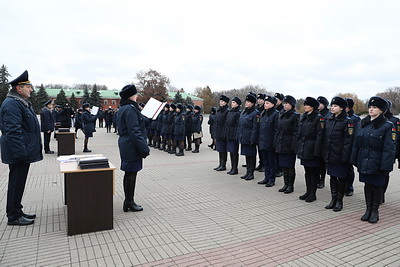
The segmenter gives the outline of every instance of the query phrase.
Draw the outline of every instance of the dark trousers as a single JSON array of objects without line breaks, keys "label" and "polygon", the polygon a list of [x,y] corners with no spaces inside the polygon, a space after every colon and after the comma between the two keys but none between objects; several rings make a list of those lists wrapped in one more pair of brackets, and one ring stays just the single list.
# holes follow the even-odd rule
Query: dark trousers
[{"label": "dark trousers", "polygon": [[272,150],[271,151],[263,150],[259,150],[261,156],[262,154],[262,159],[264,164],[265,172],[264,170],[265,179],[272,183],[276,182],[275,181],[276,171],[276,152]]},{"label": "dark trousers", "polygon": [[43,132],[44,136],[44,151],[46,152],[50,150],[50,146],[49,146],[51,135],[51,131],[50,133],[48,132]]},{"label": "dark trousers", "polygon": [[7,196],[6,212],[9,221],[13,221],[17,219],[22,216],[22,207],[21,203],[26,183],[28,173],[30,165],[30,163],[18,163],[16,164],[9,164],[9,178]]}]

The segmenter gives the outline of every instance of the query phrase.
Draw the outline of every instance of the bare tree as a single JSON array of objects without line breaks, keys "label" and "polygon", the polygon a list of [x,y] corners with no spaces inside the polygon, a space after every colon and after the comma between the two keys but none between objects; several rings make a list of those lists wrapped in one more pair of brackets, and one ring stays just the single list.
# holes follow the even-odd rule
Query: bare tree
[{"label": "bare tree", "polygon": [[151,69],[147,71],[139,71],[136,75],[138,89],[140,94],[139,99],[140,102],[146,102],[152,97],[160,101],[166,101],[168,98],[167,90],[167,86],[169,86],[170,82],[169,78],[154,70]]},{"label": "bare tree", "polygon": [[400,87],[392,87],[387,89],[383,92],[376,95],[379,96],[388,100],[392,103],[391,112],[396,115],[399,114],[400,106]]}]

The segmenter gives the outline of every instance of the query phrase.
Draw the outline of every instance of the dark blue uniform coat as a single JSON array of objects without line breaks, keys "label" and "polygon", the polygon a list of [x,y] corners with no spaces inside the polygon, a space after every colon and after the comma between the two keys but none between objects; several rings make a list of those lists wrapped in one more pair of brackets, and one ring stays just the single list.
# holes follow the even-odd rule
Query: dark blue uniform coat
[{"label": "dark blue uniform coat", "polygon": [[95,129],[95,122],[97,118],[97,116],[96,115],[92,115],[88,110],[84,110],[82,114],[82,118],[83,130],[85,134],[85,137],[93,137],[93,132],[97,131]]},{"label": "dark blue uniform coat", "polygon": [[135,102],[130,100],[122,99],[120,103],[121,107],[118,112],[116,117],[118,126],[118,131],[119,135],[118,144],[120,153],[121,161],[133,161],[144,158],[148,155],[150,151],[146,141],[146,135],[145,122],[146,118],[140,113],[138,104]]}]

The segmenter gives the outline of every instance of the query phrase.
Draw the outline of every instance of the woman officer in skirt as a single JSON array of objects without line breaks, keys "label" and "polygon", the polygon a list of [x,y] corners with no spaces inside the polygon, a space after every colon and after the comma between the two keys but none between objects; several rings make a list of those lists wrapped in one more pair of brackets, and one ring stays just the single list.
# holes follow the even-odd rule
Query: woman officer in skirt
[{"label": "woman officer in skirt", "polygon": [[362,119],[355,132],[355,137],[351,159],[352,164],[357,167],[359,174],[359,180],[365,183],[364,190],[366,209],[365,213],[361,218],[362,221],[367,221],[370,223],[376,223],[379,219],[379,214],[378,210],[382,199],[382,189],[385,184],[387,177],[392,170],[395,158],[396,148],[396,129],[392,123],[388,121],[383,114],[388,107],[387,101],[378,96],[370,97],[368,104],[369,110],[369,115]]},{"label": "woman officer in skirt", "polygon": [[230,175],[234,175],[238,174],[239,146],[237,135],[239,121],[241,100],[237,97],[233,97],[231,103],[231,108],[228,112],[226,120],[226,126],[227,146],[227,150],[230,154],[231,164],[231,170],[226,173]]},{"label": "woman officer in skirt", "polygon": [[299,119],[300,115],[295,110],[296,100],[293,96],[287,95],[283,100],[283,109],[279,115],[276,133],[274,138],[276,143],[276,151],[278,154],[279,161],[279,166],[283,171],[284,185],[281,189],[277,190],[286,194],[294,192],[295,173],[296,151],[296,140],[298,124]]},{"label": "woman officer in skirt", "polygon": [[331,115],[327,118],[324,137],[323,154],[324,162],[326,162],[327,169],[327,173],[330,177],[331,202],[324,208],[329,209],[333,209],[333,211],[341,211],[343,207],[343,198],[345,194],[347,185],[347,174],[349,169],[350,159],[352,148],[354,132],[354,122],[348,117],[346,112],[347,102],[344,98],[336,96],[332,100],[330,104],[331,106]]},{"label": "woman officer in skirt", "polygon": [[317,185],[319,178],[320,162],[321,164],[322,155],[323,133],[325,125],[325,119],[318,112],[319,103],[315,98],[307,97],[304,103],[305,112],[300,117],[298,128],[297,147],[297,156],[301,161],[301,165],[303,165],[305,170],[306,193],[300,196],[298,198],[307,202],[312,202],[316,200],[316,195]]},{"label": "woman officer in skirt", "polygon": [[241,176],[241,178],[246,180],[250,180],[254,179],[254,172],[256,165],[256,156],[257,152],[256,145],[258,137],[259,119],[259,113],[255,107],[256,99],[254,95],[250,94],[246,96],[245,107],[241,114],[239,119],[238,134],[238,141],[241,145],[241,155],[244,155],[246,158],[246,164],[247,170],[245,175]]}]

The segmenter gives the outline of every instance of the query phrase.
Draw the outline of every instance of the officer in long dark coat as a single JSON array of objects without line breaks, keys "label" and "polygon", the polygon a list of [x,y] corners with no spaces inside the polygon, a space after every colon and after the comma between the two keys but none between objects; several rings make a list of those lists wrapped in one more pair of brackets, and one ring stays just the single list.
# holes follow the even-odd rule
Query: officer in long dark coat
[{"label": "officer in long dark coat", "polygon": [[174,127],[176,112],[176,105],[177,104],[173,103],[171,104],[170,105],[170,110],[168,120],[168,130],[169,138],[168,142],[169,144],[169,148],[167,152],[170,154],[175,154],[176,152],[176,146],[174,132]]},{"label": "officer in long dark coat", "polygon": [[124,193],[125,197],[123,205],[123,211],[126,212],[130,211],[135,212],[142,211],[143,207],[135,203],[134,197],[136,184],[137,174],[143,167],[143,160],[151,153],[146,141],[145,117],[141,114],[139,106],[136,101],[137,99],[137,91],[134,85],[126,85],[120,92],[121,99],[120,104],[120,108],[117,114],[116,118],[118,126],[118,132],[119,136],[118,143],[121,161],[121,170],[125,172],[123,181]]},{"label": "officer in long dark coat", "polygon": [[[264,110],[264,105],[266,94],[262,93],[258,93],[260,94],[257,94],[257,103],[256,108],[260,115]],[[257,144],[257,148],[259,159],[259,165],[254,169],[263,173],[264,169],[263,155],[260,150]]]},{"label": "officer in long dark coat", "polygon": [[[316,100],[320,103],[318,109],[320,115],[326,119],[331,116],[331,113],[328,108],[329,104],[329,101],[323,96],[319,96]],[[317,188],[324,188],[325,184],[326,170],[326,164],[321,157],[322,162],[321,160],[320,168],[319,179],[318,183]]]},{"label": "officer in long dark coat", "polygon": [[184,151],[185,131],[185,127],[186,115],[183,109],[184,109],[183,105],[179,103],[176,106],[176,114],[174,120],[174,135],[176,144],[179,150],[180,151],[174,154],[177,156],[184,156]]},{"label": "officer in long dark coat", "polygon": [[221,95],[220,98],[219,104],[220,106],[217,111],[215,119],[216,133],[215,140],[216,138],[216,149],[219,153],[219,164],[214,170],[218,171],[222,171],[226,170],[227,154],[227,141],[226,137],[225,124],[228,111],[228,104],[230,99],[225,95]]},{"label": "officer in long dark coat", "polygon": [[58,114],[60,114],[60,120],[62,129],[63,128],[70,128],[72,124],[71,121],[71,116],[75,115],[74,114],[74,112],[72,109],[69,105],[70,104],[66,103],[63,108],[62,111]]},{"label": "officer in long dark coat", "polygon": [[[283,100],[285,96],[281,93],[278,93],[278,92],[274,94],[274,96],[277,100],[276,109],[278,112],[282,112],[283,110]],[[277,169],[276,173],[276,177],[281,177],[283,174],[283,170],[280,166],[279,160],[279,156],[277,155],[276,154]]]},{"label": "officer in long dark coat", "polygon": [[231,99],[231,109],[229,109],[226,120],[226,126],[227,146],[227,150],[230,154],[231,164],[231,170],[226,173],[232,175],[238,174],[239,149],[238,137],[237,137],[239,121],[241,100],[236,96]]},{"label": "officer in long dark coat", "polygon": [[280,112],[278,120],[278,126],[276,131],[275,138],[276,151],[278,154],[279,164],[283,171],[284,185],[281,189],[277,190],[280,192],[284,192],[286,194],[294,192],[294,185],[296,173],[295,171],[296,153],[296,140],[298,127],[298,123],[300,115],[296,112],[295,108],[296,104],[296,100],[293,96],[287,95],[283,101],[283,105],[284,109]]},{"label": "officer in long dark coat", "polygon": [[91,152],[93,151],[88,149],[88,141],[90,137],[93,137],[93,132],[95,132],[95,122],[97,118],[97,115],[95,115],[91,114],[90,104],[88,103],[84,103],[82,107],[83,109],[82,117],[83,131],[85,135],[84,144],[84,148],[83,152]]},{"label": "officer in long dark coat", "polygon": [[166,105],[165,103],[164,109],[162,112],[162,120],[161,132],[160,132],[162,139],[162,145],[160,149],[161,150],[167,151],[168,149],[168,141],[169,137],[168,130],[168,122],[170,105],[167,103]]},{"label": "officer in long dark coat", "polygon": [[276,154],[275,148],[276,144],[274,139],[277,127],[278,120],[279,114],[275,107],[277,100],[275,97],[267,95],[265,99],[264,105],[264,109],[260,115],[259,126],[258,143],[259,151],[262,155],[264,166],[264,179],[257,184],[265,184],[266,187],[271,187],[275,185],[275,181],[277,168],[276,158],[277,152]]},{"label": "officer in long dark coat", "polygon": [[[200,106],[196,105],[194,108],[194,113],[192,116],[192,127],[191,131],[193,135],[195,133],[199,134],[202,133],[202,124],[203,120],[202,109]],[[191,152],[194,153],[199,153],[199,150],[201,142],[201,137],[197,138],[194,138],[193,136],[193,141],[195,145],[195,149]]]},{"label": "officer in long dark coat", "polygon": [[332,115],[326,119],[326,124],[324,136],[323,153],[324,160],[327,164],[327,172],[330,178],[331,202],[324,208],[329,209],[333,209],[333,211],[341,211],[343,207],[343,198],[346,191],[348,169],[349,171],[350,159],[354,134],[354,123],[347,115],[345,108],[347,107],[347,102],[343,97],[335,96],[331,102],[331,111]]},{"label": "officer in long dark coat", "polygon": [[193,106],[189,104],[186,108],[186,115],[185,128],[186,146],[186,151],[191,151],[192,149],[192,118],[194,113],[193,112]]},{"label": "officer in long dark coat", "polygon": [[[361,119],[358,115],[355,114],[353,109],[354,105],[354,101],[350,98],[346,98],[347,104],[346,111],[349,118],[353,121],[354,125],[354,130],[356,130],[359,123],[360,123]],[[353,185],[355,177],[355,174],[354,169],[352,164],[349,164],[349,168],[347,174],[347,187],[345,195],[348,196],[352,196],[354,192],[354,188]]]},{"label": "officer in long dark coat", "polygon": [[210,135],[211,137],[212,142],[208,147],[215,150],[215,144],[216,126],[215,120],[216,118],[216,113],[217,109],[214,107],[212,107],[210,113],[208,122]]},{"label": "officer in long dark coat", "polygon": [[32,86],[28,78],[28,72],[26,71],[9,83],[12,87],[0,108],[0,125],[2,134],[0,138],[1,156],[2,162],[9,165],[9,177],[7,195],[6,211],[8,219],[7,225],[26,225],[33,224],[36,214],[27,214],[22,211],[23,207],[21,203],[24,191],[30,164],[39,161],[43,159],[42,150],[42,143],[40,133],[40,126],[29,99],[33,90]]},{"label": "officer in long dark coat", "polygon": [[[392,122],[395,127],[396,131],[396,158],[398,158],[399,160],[400,155],[399,151],[400,133],[400,119],[394,116],[391,111],[392,103],[390,100],[385,99],[388,103],[388,108],[384,114],[388,121]],[[385,195],[389,182],[389,174],[385,183],[385,184],[382,189],[383,191],[382,203],[385,203]]]},{"label": "officer in long dark coat", "polygon": [[304,103],[305,112],[300,116],[298,128],[297,145],[297,157],[301,160],[300,164],[304,166],[305,171],[306,193],[300,196],[298,198],[307,202],[312,202],[316,200],[316,193],[319,176],[320,166],[322,161],[322,154],[323,136],[325,124],[325,119],[319,114],[318,109],[319,103],[315,98],[307,97]]},{"label": "officer in long dark coat", "polygon": [[366,205],[366,209],[365,213],[361,218],[362,221],[367,221],[370,223],[376,223],[379,219],[379,214],[378,210],[382,200],[383,191],[383,187],[386,183],[387,177],[392,170],[395,158],[396,148],[396,130],[393,124],[385,118],[384,113],[388,107],[387,101],[378,96],[370,97],[368,104],[369,110],[369,115],[362,119],[357,128],[351,158],[351,163],[357,167],[360,181],[365,183],[364,189],[364,193]]},{"label": "officer in long dark coat", "polygon": [[254,172],[256,165],[256,158],[257,152],[256,145],[258,140],[259,122],[260,117],[258,112],[256,108],[255,109],[256,97],[252,94],[247,94],[245,102],[245,109],[241,113],[239,120],[238,133],[238,141],[241,145],[241,155],[244,155],[246,159],[246,166],[247,170],[245,175],[241,176],[241,179],[250,180],[254,179]]},{"label": "officer in long dark coat", "polygon": [[54,130],[54,122],[55,124],[54,118],[52,112],[52,108],[53,104],[51,99],[44,103],[44,107],[41,111],[40,117],[41,125],[41,131],[43,132],[44,140],[44,150],[46,154],[54,154],[54,151],[50,150],[50,140],[51,134]]},{"label": "officer in long dark coat", "polygon": [[78,131],[80,128],[83,132],[82,117],[83,110],[82,108],[78,108],[78,109],[75,115],[75,120],[74,125],[75,129],[76,139],[78,139]]}]

